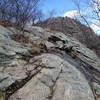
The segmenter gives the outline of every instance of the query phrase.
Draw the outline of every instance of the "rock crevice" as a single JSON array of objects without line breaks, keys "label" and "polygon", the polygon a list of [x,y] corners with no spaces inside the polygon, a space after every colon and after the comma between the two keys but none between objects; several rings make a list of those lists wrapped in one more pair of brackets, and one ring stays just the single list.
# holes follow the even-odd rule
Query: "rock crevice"
[{"label": "rock crevice", "polygon": [[[31,39],[32,43],[22,43],[19,41],[14,41],[10,36],[14,33],[6,28],[0,26],[0,42],[0,55],[0,90],[1,95],[3,91],[4,94],[6,94],[1,96],[4,97],[4,100],[57,100],[95,100],[96,96],[96,100],[100,100],[100,61],[99,59],[94,52],[87,48],[74,38],[67,36],[64,34],[60,32],[48,32],[38,27],[32,27],[29,33],[27,32],[24,33],[25,36]],[[20,33],[21,32],[17,33],[20,37]]]}]

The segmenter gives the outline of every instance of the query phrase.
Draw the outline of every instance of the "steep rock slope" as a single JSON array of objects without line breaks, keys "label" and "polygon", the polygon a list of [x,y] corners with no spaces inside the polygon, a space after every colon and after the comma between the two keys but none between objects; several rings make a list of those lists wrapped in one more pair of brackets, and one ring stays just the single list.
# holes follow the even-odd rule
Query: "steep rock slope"
[{"label": "steep rock slope", "polygon": [[46,20],[42,22],[37,24],[37,26],[41,26],[41,27],[49,29],[47,30],[49,31],[53,31],[51,30],[56,31],[58,31],[62,32],[67,35],[70,35],[78,40],[83,44],[87,46],[89,48],[95,51],[100,58],[100,40],[98,36],[96,36],[92,29],[91,29],[88,27],[82,24],[78,21],[67,17],[58,17],[56,18],[51,18]]},{"label": "steep rock slope", "polygon": [[43,29],[39,27],[27,27],[23,35],[20,31],[10,27],[9,28],[5,28],[1,26],[0,27],[0,80],[0,99],[7,100],[61,100],[99,100],[100,98],[100,61],[99,59],[94,52],[87,48],[78,41],[70,36],[67,36],[60,32],[48,32]]}]

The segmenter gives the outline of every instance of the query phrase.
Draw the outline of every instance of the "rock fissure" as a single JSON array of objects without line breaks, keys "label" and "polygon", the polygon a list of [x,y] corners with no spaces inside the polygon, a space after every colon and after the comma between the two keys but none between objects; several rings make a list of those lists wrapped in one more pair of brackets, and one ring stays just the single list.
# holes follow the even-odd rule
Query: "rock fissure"
[{"label": "rock fissure", "polygon": [[[73,53],[73,55],[71,54],[72,52],[71,53],[72,49],[67,49],[69,50],[63,49],[61,49],[58,47],[51,50],[52,51],[56,52],[58,48],[60,50],[58,53],[60,52],[61,55],[63,53],[61,51],[64,51],[69,55],[73,58],[74,55],[74,60],[80,62],[81,66],[80,64],[80,68],[78,67],[76,67],[80,70],[81,68],[81,71],[86,77],[89,82],[89,84],[92,90],[93,90],[93,95],[94,93],[95,100],[97,100],[96,97],[97,99],[96,94],[96,93],[93,88],[95,88],[90,84],[93,82],[95,82],[99,84],[100,86],[100,78],[99,80],[100,76],[100,72],[92,66],[89,64],[85,62],[83,62],[85,61],[81,59],[78,55],[79,54]],[[86,56],[84,57],[89,57],[87,56]],[[90,59],[92,60],[93,59],[89,58]],[[67,51],[68,52],[66,52],[66,51]]]},{"label": "rock fissure", "polygon": [[[77,61],[77,60],[80,61],[81,64],[82,64],[82,67],[84,67],[86,71],[87,71],[92,74],[90,74],[95,76],[96,75],[97,77],[100,77],[100,72],[92,66],[85,62],[79,57],[78,54],[75,53],[73,53],[73,55],[72,55],[72,49],[68,49],[66,48],[66,49],[55,48],[61,50],[59,52],[61,52],[62,50],[64,51],[73,58],[74,55],[74,58]],[[52,51],[55,51],[55,50],[52,50]],[[100,83],[100,81],[98,81]],[[94,75],[94,74],[96,74]],[[62,53],[61,53],[62,54]]]},{"label": "rock fissure", "polygon": [[[82,70],[84,67],[85,73],[87,70],[88,74],[90,74],[92,78],[92,80],[97,81],[100,85],[100,80],[98,80],[100,76],[100,72],[92,66],[82,60],[79,56],[74,53],[75,58],[74,59],[76,61],[80,62],[81,64],[82,65],[79,67],[83,67]],[[64,51],[69,55],[72,57],[73,60],[73,54],[72,56],[71,54],[71,50],[67,49],[70,51],[68,52],[66,52],[66,48],[65,50],[62,50]],[[56,52],[57,51],[57,47],[54,51],[54,49],[50,51],[52,51]],[[58,51],[59,49],[60,51],[59,50],[60,54],[62,54],[61,50],[62,52],[61,48],[60,50],[58,47]],[[98,78],[97,80],[95,77],[96,75]],[[81,69],[78,67],[77,67],[77,68]],[[50,52],[49,51],[49,53],[50,53]],[[69,54],[69,52],[70,52],[70,53]],[[53,52],[53,54],[54,54],[54,53]],[[85,74],[86,76],[86,73]]]},{"label": "rock fissure", "polygon": [[60,75],[62,72],[62,67],[60,71],[58,74],[58,75],[54,81],[53,79],[53,85],[49,87],[50,89],[50,93],[48,97],[47,96],[48,100],[52,100],[53,97],[56,90],[56,84],[59,79]]},{"label": "rock fissure", "polygon": [[[32,26],[32,27],[28,29],[28,31],[24,33],[23,40],[25,40],[26,42],[19,41],[14,41],[20,37],[22,35],[20,31],[18,31],[18,34],[14,28],[10,29],[14,31],[15,32],[8,32],[8,29],[0,26],[0,63],[0,91],[2,91],[0,94],[0,99],[2,95],[3,96],[2,92],[4,93],[5,91],[5,96],[4,100],[19,100],[17,99],[24,100],[73,100],[94,100],[95,96],[97,100],[99,100],[100,98],[100,67],[99,69],[100,64],[98,59],[94,52],[87,48],[79,42],[70,36],[67,36],[60,32],[51,32],[53,31],[48,32],[44,30],[41,28]],[[32,41],[30,45],[27,41],[25,37],[27,37]],[[12,35],[16,37],[15,38],[15,40],[13,40],[10,36]]]},{"label": "rock fissure", "polygon": [[[29,71],[26,73],[27,74],[27,77],[26,78],[21,80],[21,81],[18,81],[17,80],[13,83],[5,91],[6,96],[5,96],[5,100],[8,100],[8,99],[11,95],[14,94],[16,91],[23,87],[28,82],[34,77],[41,72],[42,69],[43,69],[44,65],[40,64],[39,65],[36,65],[36,67],[33,70]],[[32,71],[34,71],[33,73]],[[32,73],[31,72],[32,72]]]}]

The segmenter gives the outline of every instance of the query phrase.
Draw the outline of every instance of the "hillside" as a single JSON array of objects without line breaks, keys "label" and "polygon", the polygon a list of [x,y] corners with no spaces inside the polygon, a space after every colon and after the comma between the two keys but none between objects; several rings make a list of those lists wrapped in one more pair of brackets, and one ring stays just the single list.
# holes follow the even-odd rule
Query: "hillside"
[{"label": "hillside", "polygon": [[51,18],[44,21],[40,23],[36,24],[36,25],[41,27],[46,28],[49,30],[54,31],[59,31],[64,33],[65,34],[73,37],[80,41],[80,42],[86,46],[91,49],[100,57],[100,38],[94,33],[92,29],[80,23],[80,22],[70,18],[66,17],[59,17],[55,18]]},{"label": "hillside", "polygon": [[61,32],[54,32],[56,31],[48,32],[47,30],[40,27],[32,26],[26,27],[23,34],[20,30],[18,30],[13,27],[6,27],[0,26],[0,100],[100,100],[100,61],[99,59],[94,52],[78,41],[74,38],[66,35]]}]

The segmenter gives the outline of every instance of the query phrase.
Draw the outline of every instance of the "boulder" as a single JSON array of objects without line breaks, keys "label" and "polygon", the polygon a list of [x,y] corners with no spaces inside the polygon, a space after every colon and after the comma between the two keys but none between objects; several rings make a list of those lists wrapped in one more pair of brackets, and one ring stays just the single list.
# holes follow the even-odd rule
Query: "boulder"
[{"label": "boulder", "polygon": [[[52,42],[57,45],[55,46],[66,51],[71,47],[70,51],[71,53],[71,48],[73,50],[75,55],[79,57],[80,59],[86,63],[87,63],[93,67],[94,68],[98,70],[99,72],[100,70],[100,60],[93,51],[87,48],[77,40],[72,37],[67,36],[64,34],[59,32],[55,32],[55,34],[50,36],[49,38],[48,36],[50,42],[50,38],[52,39],[51,41]],[[59,40],[56,40],[54,37],[55,36],[57,38],[59,38]],[[53,41],[53,37],[54,39]]]},{"label": "boulder", "polygon": [[4,92],[5,94],[4,100],[36,100],[95,100],[95,98],[100,99],[100,61],[96,54],[71,36],[67,36],[64,34],[60,32],[48,32],[43,29],[39,27],[35,27],[33,26],[28,28],[26,33],[25,31],[23,35],[29,38],[33,44],[21,42],[15,40],[10,37],[13,33],[17,34],[18,31],[19,36],[23,34],[18,30],[13,28],[5,28],[0,26],[0,93]]},{"label": "boulder", "polygon": [[85,77],[78,69],[73,66],[67,61],[66,61],[59,56],[52,54],[42,54],[41,56],[37,56],[36,59],[41,59],[41,63],[45,66],[44,67],[41,71],[42,72],[38,74],[34,77],[24,86],[11,96],[9,100],[19,100],[17,99],[26,100],[94,100],[94,97],[90,87]]}]

